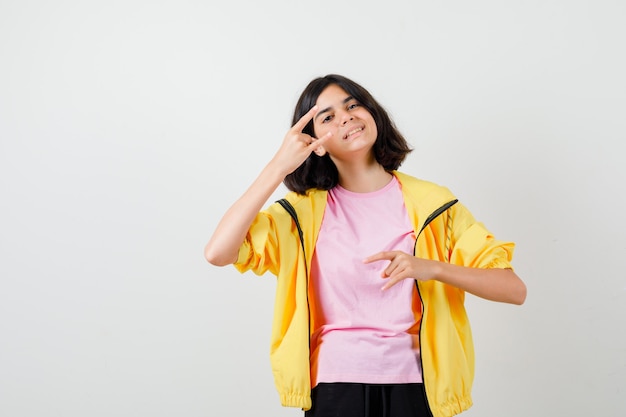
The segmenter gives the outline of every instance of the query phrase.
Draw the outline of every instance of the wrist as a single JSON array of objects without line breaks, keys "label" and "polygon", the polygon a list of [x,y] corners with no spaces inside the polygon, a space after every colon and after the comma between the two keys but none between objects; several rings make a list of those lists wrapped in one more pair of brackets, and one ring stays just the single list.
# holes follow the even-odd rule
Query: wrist
[{"label": "wrist", "polygon": [[430,260],[431,264],[431,275],[430,279],[446,283],[446,268],[449,264],[440,261],[434,260]]},{"label": "wrist", "polygon": [[267,181],[270,181],[277,184],[280,184],[288,174],[285,170],[284,166],[277,161],[273,159],[264,167],[263,171],[263,175]]}]

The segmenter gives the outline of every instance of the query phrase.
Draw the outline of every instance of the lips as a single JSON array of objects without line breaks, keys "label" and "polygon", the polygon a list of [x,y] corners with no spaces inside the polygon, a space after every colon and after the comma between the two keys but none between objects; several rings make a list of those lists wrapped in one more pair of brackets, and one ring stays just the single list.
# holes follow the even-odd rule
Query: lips
[{"label": "lips", "polygon": [[361,125],[360,127],[356,127],[347,132],[343,137],[344,140],[357,133],[362,131],[363,129],[363,127]]}]

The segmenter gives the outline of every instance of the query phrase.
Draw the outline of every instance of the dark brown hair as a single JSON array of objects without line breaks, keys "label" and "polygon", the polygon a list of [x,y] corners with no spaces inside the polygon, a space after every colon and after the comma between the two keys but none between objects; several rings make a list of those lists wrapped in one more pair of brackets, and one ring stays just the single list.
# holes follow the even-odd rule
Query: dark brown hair
[{"label": "dark brown hair", "polygon": [[[404,138],[397,129],[386,111],[365,88],[353,81],[340,75],[330,74],[311,81],[302,93],[296,105],[292,122],[292,126],[315,105],[320,94],[330,85],[337,85],[356,100],[359,104],[369,111],[375,121],[378,133],[373,149],[375,160],[388,171],[396,170],[412,150]],[[314,188],[328,190],[338,184],[338,172],[335,165],[327,153],[321,157],[312,152],[309,157],[294,171],[285,177],[284,183],[287,188],[300,194],[306,194],[307,190]],[[302,131],[316,138],[312,120]]]}]

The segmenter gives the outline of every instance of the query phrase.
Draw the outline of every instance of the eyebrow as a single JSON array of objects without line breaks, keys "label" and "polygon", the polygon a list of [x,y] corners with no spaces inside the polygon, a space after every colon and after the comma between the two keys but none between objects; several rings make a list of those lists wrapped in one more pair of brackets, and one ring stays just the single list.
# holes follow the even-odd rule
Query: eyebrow
[{"label": "eyebrow", "polygon": [[[318,117],[324,113],[329,112],[332,108],[332,106],[319,111],[316,115],[315,114],[314,120],[317,120]],[[354,97],[353,96],[349,96],[343,100],[341,104],[345,104],[354,99]]]}]

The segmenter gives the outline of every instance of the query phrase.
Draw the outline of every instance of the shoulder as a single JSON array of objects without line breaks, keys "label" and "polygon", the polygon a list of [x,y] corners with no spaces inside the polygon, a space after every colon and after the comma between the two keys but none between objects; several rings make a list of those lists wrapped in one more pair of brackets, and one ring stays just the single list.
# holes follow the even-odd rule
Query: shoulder
[{"label": "shoulder", "polygon": [[[312,253],[314,243],[322,221],[327,201],[327,196],[328,192],[324,190],[312,189],[303,195],[291,192],[285,195],[284,199],[288,201],[294,209],[299,223],[303,232],[309,248],[306,253]],[[272,216],[278,228],[293,231],[291,214],[277,202],[270,205],[266,211]]]},{"label": "shoulder", "polygon": [[[284,197],[294,208],[299,213],[310,214],[320,208],[324,209],[327,197],[327,190],[309,189],[305,195],[290,191]],[[267,210],[270,213],[284,215],[286,212],[278,202],[275,202],[269,206]]]},{"label": "shoulder", "polygon": [[450,200],[455,198],[454,194],[446,187],[430,181],[423,180],[399,171],[394,171],[393,173],[400,183],[404,194],[418,199],[419,200],[427,199],[442,200]]}]

